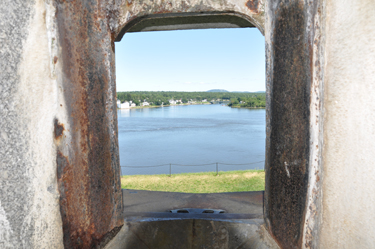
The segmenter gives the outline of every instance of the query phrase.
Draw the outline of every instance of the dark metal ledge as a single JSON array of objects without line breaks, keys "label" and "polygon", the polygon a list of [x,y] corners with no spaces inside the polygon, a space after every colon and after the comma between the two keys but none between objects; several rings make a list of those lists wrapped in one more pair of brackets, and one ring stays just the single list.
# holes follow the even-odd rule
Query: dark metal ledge
[{"label": "dark metal ledge", "polygon": [[157,220],[162,219],[170,220],[171,219],[199,219],[222,220],[234,220],[255,219],[263,219],[263,214],[233,214],[229,213],[217,214],[207,213],[199,214],[181,213],[159,212],[130,212],[125,214],[125,220],[128,221],[136,219],[148,218]]}]

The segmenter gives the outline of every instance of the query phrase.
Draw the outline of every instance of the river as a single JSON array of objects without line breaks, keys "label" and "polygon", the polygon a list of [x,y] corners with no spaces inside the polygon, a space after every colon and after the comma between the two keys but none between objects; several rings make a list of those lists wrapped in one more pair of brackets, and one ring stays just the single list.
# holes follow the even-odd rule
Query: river
[{"label": "river", "polygon": [[[120,152],[120,166],[127,166],[121,168],[123,175],[146,174],[169,174],[171,164],[172,173],[215,171],[217,162],[219,171],[251,169],[263,169],[265,157],[265,109],[257,109],[231,108],[226,106],[216,104],[209,105],[167,106],[169,107],[134,109],[118,109],[119,148]],[[203,166],[179,166],[182,165],[201,165],[210,164]]]}]

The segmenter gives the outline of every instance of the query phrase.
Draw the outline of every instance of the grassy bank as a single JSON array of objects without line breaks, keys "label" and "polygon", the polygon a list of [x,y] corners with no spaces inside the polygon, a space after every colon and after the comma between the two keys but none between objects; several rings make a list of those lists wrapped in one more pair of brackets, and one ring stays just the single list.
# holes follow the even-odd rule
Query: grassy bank
[{"label": "grassy bank", "polygon": [[145,175],[123,176],[121,179],[122,188],[127,189],[149,190],[158,191],[178,192],[195,193],[208,193],[231,192],[254,191],[264,190],[265,184],[265,174],[263,170],[247,170],[243,171],[233,171],[219,172],[218,176],[212,172],[175,174],[170,177],[167,175]]}]

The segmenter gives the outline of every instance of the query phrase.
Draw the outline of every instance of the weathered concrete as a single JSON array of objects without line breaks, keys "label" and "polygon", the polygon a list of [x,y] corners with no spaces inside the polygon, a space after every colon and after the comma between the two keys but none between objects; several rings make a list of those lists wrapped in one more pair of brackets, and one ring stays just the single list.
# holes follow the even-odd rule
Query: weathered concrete
[{"label": "weathered concrete", "polygon": [[51,66],[49,35],[53,30],[47,18],[50,14],[50,3],[43,1],[7,1],[0,2],[0,100],[0,227],[0,248],[62,248],[62,228],[56,178],[56,167],[53,162],[56,155],[53,140],[53,120],[57,112],[57,88]]},{"label": "weathered concrete", "polygon": [[268,234],[264,227],[263,220],[238,220],[226,221],[198,219],[153,220],[128,220],[116,237],[105,247],[106,249],[161,248],[178,248],[183,249],[187,248],[191,249],[206,248],[220,248],[224,249],[237,248],[272,249],[280,248],[278,246]]},{"label": "weathered concrete", "polygon": [[[116,235],[122,224],[122,196],[120,188],[115,95],[115,42],[120,40],[125,32],[198,28],[237,27],[256,27],[265,35],[267,60],[267,151],[265,204],[265,224],[268,231],[282,248],[373,248],[375,239],[375,207],[374,190],[375,171],[372,165],[375,160],[375,126],[374,111],[375,45],[374,41],[375,7],[372,0],[345,1],[337,0],[250,0],[156,1],[42,0],[16,1],[2,0],[0,4],[0,185],[0,248],[80,248],[101,247]],[[134,238],[127,224],[121,233],[131,245]],[[154,224],[141,223],[132,226],[156,228]],[[232,228],[233,233],[243,234],[244,230]],[[201,240],[202,245],[214,243]],[[176,234],[184,232],[176,229]]]},{"label": "weathered concrete", "polygon": [[[86,27],[81,26],[81,11],[88,11],[87,7],[65,10],[66,4],[53,1],[8,1],[0,3],[1,41],[1,85],[2,99],[0,109],[2,118],[0,122],[1,138],[1,157],[0,244],[0,248],[60,248],[91,247],[101,243],[122,225],[122,196],[120,192],[116,117],[114,77],[111,73],[114,69],[114,59],[111,47],[111,33],[103,29],[108,41],[101,52],[97,47],[98,55],[93,51],[89,41],[81,33],[78,40],[73,31],[82,30],[87,33]],[[85,62],[88,53],[99,59],[102,66],[89,60]],[[98,76],[89,69],[102,68],[104,73]],[[67,15],[70,10],[78,19],[70,19]],[[77,59],[82,61],[81,67],[75,66]],[[107,62],[100,59],[103,55],[107,55]],[[108,28],[107,19],[103,19],[104,26]]]},{"label": "weathered concrete", "polygon": [[[255,26],[264,34],[264,0],[215,0],[211,1],[205,0],[201,1],[195,0],[190,1],[180,0],[169,1],[163,0],[159,1],[147,0],[139,2],[126,0],[121,0],[116,3],[112,12],[111,26],[115,33],[116,41],[120,41],[125,31],[132,31],[163,30],[170,30],[195,28],[200,29],[205,28],[236,27]],[[146,25],[141,22],[149,22]]]},{"label": "weathered concrete", "polygon": [[[323,155],[324,167],[323,190],[323,221],[320,227],[321,238],[318,245],[322,248],[375,248],[375,169],[374,165],[375,159],[375,42],[375,2],[370,0],[358,1],[349,1],[329,0],[326,6],[326,37],[325,50],[324,107],[324,142]],[[345,26],[344,22],[350,24]]]}]

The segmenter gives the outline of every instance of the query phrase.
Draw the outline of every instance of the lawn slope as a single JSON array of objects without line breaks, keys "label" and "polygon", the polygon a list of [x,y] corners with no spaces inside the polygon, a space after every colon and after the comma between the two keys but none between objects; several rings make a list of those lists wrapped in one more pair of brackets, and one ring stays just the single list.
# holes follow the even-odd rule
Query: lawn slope
[{"label": "lawn slope", "polygon": [[127,189],[149,190],[156,191],[178,192],[193,193],[209,193],[232,192],[255,191],[265,190],[265,172],[262,170],[246,170],[244,171],[233,171],[219,172],[218,177],[214,172],[192,173],[174,174],[170,177],[167,175],[140,175],[122,176],[121,180],[122,188]]}]

